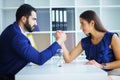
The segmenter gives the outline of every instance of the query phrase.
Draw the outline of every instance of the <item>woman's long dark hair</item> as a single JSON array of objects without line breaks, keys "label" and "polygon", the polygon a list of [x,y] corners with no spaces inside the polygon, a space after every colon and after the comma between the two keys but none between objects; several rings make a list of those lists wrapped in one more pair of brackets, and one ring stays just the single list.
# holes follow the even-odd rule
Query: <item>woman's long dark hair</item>
[{"label": "woman's long dark hair", "polygon": [[81,18],[85,19],[89,24],[91,20],[93,20],[95,24],[94,26],[97,31],[102,32],[108,32],[104,27],[102,23],[99,18],[95,12],[91,10],[88,10],[84,12],[78,17]]}]

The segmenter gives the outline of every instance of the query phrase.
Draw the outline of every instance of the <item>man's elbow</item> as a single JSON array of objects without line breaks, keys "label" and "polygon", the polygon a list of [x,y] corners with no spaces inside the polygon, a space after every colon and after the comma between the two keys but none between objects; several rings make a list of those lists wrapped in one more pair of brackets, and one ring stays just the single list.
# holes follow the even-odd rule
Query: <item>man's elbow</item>
[{"label": "man's elbow", "polygon": [[42,65],[46,62],[41,61],[38,65]]}]

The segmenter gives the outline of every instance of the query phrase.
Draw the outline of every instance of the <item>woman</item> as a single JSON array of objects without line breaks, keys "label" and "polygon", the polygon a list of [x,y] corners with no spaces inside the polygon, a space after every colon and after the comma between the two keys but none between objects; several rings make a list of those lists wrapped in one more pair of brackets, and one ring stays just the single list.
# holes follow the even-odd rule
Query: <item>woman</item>
[{"label": "woman", "polygon": [[[79,16],[81,25],[80,27],[84,33],[85,35],[86,33],[87,37],[83,38],[73,50],[69,52],[66,48],[64,44],[63,43],[62,47],[64,51],[64,59],[66,63],[68,63],[72,61],[81,54],[82,51],[85,50],[86,58],[86,59],[90,60],[89,61],[85,63],[88,64],[94,65],[102,69],[103,69],[108,72],[108,75],[117,75],[119,76],[120,74],[116,74],[115,70],[116,71],[120,70],[116,68],[120,68],[120,41],[117,34],[116,34],[112,32],[107,31],[102,24],[99,18],[94,11],[90,10],[84,12]],[[59,34],[60,36],[60,31],[56,34]],[[113,78],[112,80],[114,80]]]}]

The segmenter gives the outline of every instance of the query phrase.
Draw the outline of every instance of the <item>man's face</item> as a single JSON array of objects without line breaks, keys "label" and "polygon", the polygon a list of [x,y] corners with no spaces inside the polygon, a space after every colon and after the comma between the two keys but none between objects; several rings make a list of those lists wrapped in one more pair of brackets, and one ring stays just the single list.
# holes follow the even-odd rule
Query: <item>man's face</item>
[{"label": "man's face", "polygon": [[32,15],[27,18],[25,23],[24,24],[25,27],[28,32],[32,32],[36,26],[37,25],[36,18],[36,14],[33,10],[31,13],[31,14]]}]

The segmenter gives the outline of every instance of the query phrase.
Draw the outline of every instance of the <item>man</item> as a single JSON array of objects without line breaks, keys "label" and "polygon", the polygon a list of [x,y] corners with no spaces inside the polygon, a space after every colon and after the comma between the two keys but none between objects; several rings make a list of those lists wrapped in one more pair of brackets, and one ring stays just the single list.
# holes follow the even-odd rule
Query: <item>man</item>
[{"label": "man", "polygon": [[26,36],[25,33],[27,31],[31,33],[37,24],[36,19],[37,18],[36,14],[36,10],[31,5],[27,4],[23,4],[17,9],[16,16],[16,22],[15,22],[7,27],[2,33],[0,37],[0,80],[14,80],[15,78],[15,74],[18,72],[26,65],[30,62],[32,62],[36,64],[41,65],[43,64],[53,56],[54,56],[57,50],[61,48],[62,43],[66,40],[66,35],[64,33],[60,35],[61,37],[57,39],[57,41],[53,43],[53,44],[43,51],[41,52],[39,52],[31,46],[30,42]]}]

